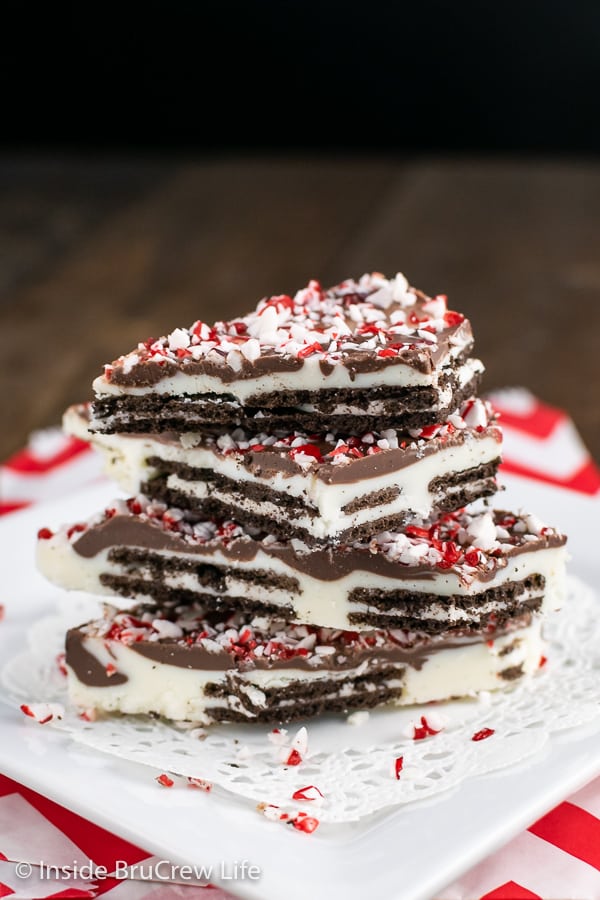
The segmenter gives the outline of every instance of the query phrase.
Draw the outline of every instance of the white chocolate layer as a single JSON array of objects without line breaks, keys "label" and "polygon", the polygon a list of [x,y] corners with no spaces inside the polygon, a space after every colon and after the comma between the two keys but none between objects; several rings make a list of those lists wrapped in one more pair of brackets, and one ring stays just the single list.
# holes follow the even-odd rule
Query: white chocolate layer
[{"label": "white chocolate layer", "polygon": [[[460,344],[450,348],[446,356],[431,373],[421,372],[409,365],[398,362],[374,372],[352,372],[343,365],[336,365],[329,374],[323,374],[318,357],[310,357],[304,360],[300,376],[298,371],[274,372],[264,375],[227,382],[213,375],[203,374],[189,375],[183,370],[159,380],[155,385],[139,387],[115,384],[103,375],[97,377],[93,383],[93,389],[97,398],[116,396],[143,396],[150,393],[171,396],[209,394],[228,394],[243,405],[252,397],[274,392],[298,390],[300,380],[302,390],[313,391],[347,388],[360,390],[382,386],[413,387],[418,386],[438,386],[440,374],[445,374],[464,350],[464,345]],[[466,383],[477,372],[483,372],[483,364],[474,358],[458,368],[459,383]],[[440,391],[440,405],[451,400],[451,392]]]}]

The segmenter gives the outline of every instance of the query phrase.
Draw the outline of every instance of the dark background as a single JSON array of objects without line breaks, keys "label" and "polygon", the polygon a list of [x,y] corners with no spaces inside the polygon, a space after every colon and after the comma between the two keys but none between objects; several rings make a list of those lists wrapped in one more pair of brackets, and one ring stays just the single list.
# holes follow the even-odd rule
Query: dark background
[{"label": "dark background", "polygon": [[473,321],[477,353],[487,366],[483,389],[525,384],[545,401],[568,410],[591,448],[600,459],[600,2],[485,2],[253,2],[35,3],[22,1],[0,4],[0,366],[2,409],[0,460],[21,447],[33,429],[58,423],[67,404],[90,398],[92,380],[104,364],[148,337],[200,319],[234,317],[268,293],[292,293],[314,276],[327,285],[366,271],[405,272],[411,283],[431,293],[442,292]]},{"label": "dark background", "polygon": [[599,85],[600,81],[600,2],[541,0],[460,2],[335,2],[304,0],[165,2],[142,3],[4,3],[0,51],[2,75],[2,133],[4,146],[98,151],[104,148],[157,152],[166,148],[177,151],[306,150],[425,152],[596,154],[600,149]]}]

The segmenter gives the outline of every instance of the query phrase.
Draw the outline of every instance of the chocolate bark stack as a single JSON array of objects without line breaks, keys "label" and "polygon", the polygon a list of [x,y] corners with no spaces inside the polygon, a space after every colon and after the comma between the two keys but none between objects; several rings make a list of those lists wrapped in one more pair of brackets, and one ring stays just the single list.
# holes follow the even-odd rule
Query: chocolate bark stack
[{"label": "chocolate bark stack", "polygon": [[471,356],[473,341],[469,320],[448,308],[445,296],[427,297],[399,274],[391,280],[374,273],[325,291],[314,281],[294,296],[265,297],[249,315],[210,326],[200,321],[158,340],[151,339],[110,365],[94,383],[95,402],[66,412],[66,430],[90,441],[105,455],[108,472],[133,496],[110,505],[91,521],[44,532],[39,544],[39,567],[60,585],[128,599],[133,608],[108,608],[104,618],[68,632],[66,658],[71,696],[81,706],[204,722],[246,720],[285,721],[318,713],[435,700],[500,687],[537,668],[542,655],[541,614],[560,605],[564,579],[564,537],[529,515],[487,510],[480,499],[494,494],[502,437],[489,405],[476,397],[483,365]]}]

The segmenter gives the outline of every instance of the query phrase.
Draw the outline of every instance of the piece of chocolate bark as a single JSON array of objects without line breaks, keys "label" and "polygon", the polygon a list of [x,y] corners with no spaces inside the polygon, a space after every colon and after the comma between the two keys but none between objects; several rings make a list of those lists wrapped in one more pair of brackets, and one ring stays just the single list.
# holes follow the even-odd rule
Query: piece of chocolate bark
[{"label": "piece of chocolate bark", "polygon": [[336,546],[310,546],[297,539],[281,540],[258,529],[245,528],[231,520],[208,519],[140,496],[126,501],[117,500],[107,510],[90,521],[61,528],[55,535],[45,528],[38,543],[38,564],[45,576],[61,586],[164,604],[200,602],[208,608],[234,608],[245,611],[273,614],[292,622],[346,629],[404,628],[429,634],[499,624],[523,612],[560,607],[564,583],[565,537],[530,516],[498,511],[458,511],[441,515],[420,526],[410,525],[398,532],[382,532],[368,541],[358,541]]},{"label": "piece of chocolate bark", "polygon": [[89,410],[83,406],[70,408],[63,418],[66,431],[91,442],[104,455],[107,473],[126,490],[193,511],[200,507],[214,515],[233,519],[283,538],[299,537],[308,543],[364,539],[384,530],[394,530],[409,522],[429,517],[436,511],[450,511],[495,492],[502,437],[489,404],[472,397],[444,423],[402,433],[391,429],[343,436],[306,434],[301,432],[250,435],[240,429],[217,437],[194,434],[124,435],[89,434]]},{"label": "piece of chocolate bark", "polygon": [[239,426],[252,433],[296,428],[318,433],[393,428],[417,428],[443,422],[465,399],[476,393],[483,367],[479,360],[469,358],[473,343],[470,324],[462,314],[448,309],[445,295],[432,298],[409,286],[401,273],[389,280],[375,272],[356,281],[348,280],[326,291],[315,280],[293,297],[279,295],[261,300],[255,311],[234,320],[210,325],[197,320],[190,328],[177,328],[167,336],[140,343],[136,349],[106,366],[103,375],[95,379],[92,430],[105,433],[204,431]]},{"label": "piece of chocolate bark", "polygon": [[200,723],[253,721],[280,723],[324,713],[337,713],[389,704],[423,703],[500,688],[539,667],[544,649],[537,617],[526,611],[483,634],[465,627],[451,635],[421,636],[397,629],[360,632],[303,626],[237,612],[210,614],[199,604],[158,610],[143,606],[123,613],[107,608],[104,618],[70,630],[65,643],[69,693],[74,704],[85,710],[158,715],[168,719]]}]

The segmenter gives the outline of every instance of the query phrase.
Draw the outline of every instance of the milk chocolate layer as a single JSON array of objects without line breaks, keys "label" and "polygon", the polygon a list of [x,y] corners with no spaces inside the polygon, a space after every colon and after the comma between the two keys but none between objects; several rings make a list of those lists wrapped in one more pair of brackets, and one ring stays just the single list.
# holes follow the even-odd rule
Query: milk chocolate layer
[{"label": "milk chocolate layer", "polygon": [[[424,564],[403,566],[381,552],[372,552],[369,546],[318,547],[309,549],[305,552],[297,552],[290,543],[269,543],[247,536],[231,540],[228,544],[218,540],[201,543],[186,540],[177,534],[163,529],[149,520],[131,515],[116,515],[89,529],[73,544],[74,551],[85,558],[92,558],[104,550],[112,548],[137,548],[150,551],[167,551],[197,557],[199,561],[211,563],[215,553],[219,552],[229,560],[251,562],[260,551],[268,557],[280,560],[292,570],[310,575],[324,582],[335,581],[358,569],[395,580],[433,578],[437,571]],[[504,559],[544,548],[562,546],[566,539],[560,534],[539,535],[534,543],[526,543],[512,547],[503,553]],[[482,581],[491,580],[495,574],[494,570],[478,572],[478,578]]]},{"label": "milk chocolate layer", "polygon": [[[486,629],[484,636],[476,629],[463,625],[447,637],[433,639],[414,635],[412,645],[402,646],[390,637],[384,645],[373,647],[349,643],[341,631],[336,632],[337,636],[328,642],[336,651],[328,655],[307,657],[295,654],[289,658],[256,657],[251,660],[237,658],[234,652],[209,650],[200,642],[188,643],[186,634],[181,640],[163,638],[155,641],[138,640],[129,645],[130,651],[158,664],[196,670],[220,672],[250,672],[254,670],[300,670],[308,672],[323,671],[337,672],[355,669],[365,663],[367,667],[363,681],[383,668],[407,666],[420,670],[425,662],[435,653],[476,643],[505,634],[509,628],[524,628],[532,622],[532,612],[526,609],[494,629]],[[108,676],[105,669],[87,649],[85,645],[88,629],[93,635],[93,624],[68,630],[66,644],[66,661],[82,683],[96,687],[105,687],[125,683],[127,678],[119,672]],[[131,615],[138,618],[147,606],[140,606],[131,611]],[[281,619],[276,617],[274,631]],[[173,607],[172,618],[176,620],[176,611]],[[293,686],[284,690],[293,691]]]},{"label": "milk chocolate layer", "polygon": [[[353,285],[348,281],[316,294],[313,286],[293,298],[277,296],[261,300],[256,309],[232,322],[216,322],[213,327],[196,323],[189,329],[178,330],[188,346],[200,351],[174,352],[170,338],[151,339],[138,345],[135,351],[114,361],[105,376],[113,385],[125,388],[147,388],[175,375],[209,377],[228,385],[284,373],[297,373],[302,382],[302,369],[307,365],[306,350],[294,349],[290,343],[294,327],[312,331],[318,343],[320,372],[326,377],[335,369],[346,369],[352,382],[358,373],[374,373],[400,365],[427,374],[451,362],[457,347],[465,348],[474,341],[469,320],[438,303],[432,308],[430,299],[422,292],[412,288],[405,297],[388,295],[385,305],[380,304],[382,284],[388,293],[396,289],[379,276],[366,275]],[[233,341],[245,343],[251,335],[258,337],[258,354],[237,353],[235,366],[228,361]],[[264,320],[259,319],[265,313],[276,316],[271,327],[278,327],[279,342],[274,344],[270,337],[265,340]],[[371,321],[374,307],[380,327],[376,330],[379,340],[374,340],[372,330],[364,324]],[[336,354],[328,355],[330,340],[336,343]],[[282,299],[287,311],[280,316]],[[310,333],[306,341],[309,351],[311,347]],[[390,346],[394,351],[381,353]],[[208,340],[210,346],[200,346]]]},{"label": "milk chocolate layer", "polygon": [[86,649],[83,640],[84,636],[79,629],[74,628],[67,631],[65,647],[65,661],[73,670],[80,681],[84,684],[96,687],[110,687],[125,684],[128,679],[124,674],[115,671],[112,675],[108,674],[105,667],[101,665],[96,657]]}]

